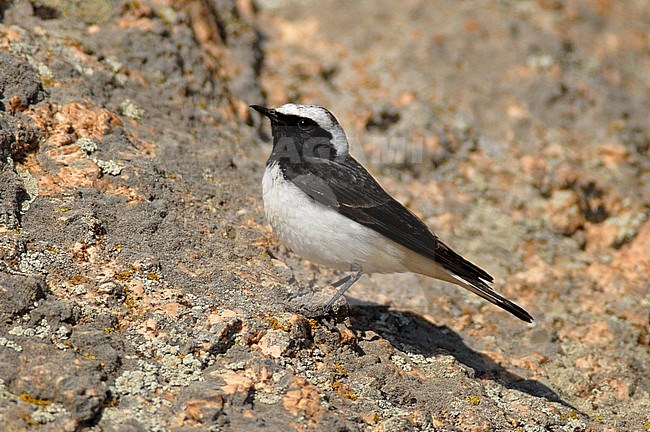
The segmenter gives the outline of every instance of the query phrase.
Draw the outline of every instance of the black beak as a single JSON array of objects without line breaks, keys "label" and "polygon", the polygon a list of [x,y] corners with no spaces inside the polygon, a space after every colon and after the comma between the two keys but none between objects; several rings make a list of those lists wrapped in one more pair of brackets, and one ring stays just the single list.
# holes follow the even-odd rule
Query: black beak
[{"label": "black beak", "polygon": [[272,122],[276,122],[280,120],[278,114],[275,110],[267,108],[262,106],[256,105],[250,105],[250,109],[251,108],[259,112],[270,119]]}]

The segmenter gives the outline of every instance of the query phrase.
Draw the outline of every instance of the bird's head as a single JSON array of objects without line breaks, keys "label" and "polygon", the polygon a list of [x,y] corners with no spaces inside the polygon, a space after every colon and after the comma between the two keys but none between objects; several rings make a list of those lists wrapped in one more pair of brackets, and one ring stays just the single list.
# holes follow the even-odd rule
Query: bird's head
[{"label": "bird's head", "polygon": [[346,156],[349,151],[348,141],[344,131],[334,116],[325,108],[315,105],[304,105],[292,103],[288,103],[274,109],[267,108],[257,105],[251,105],[252,108],[269,118],[271,122],[274,145],[273,153],[277,157],[300,158],[321,158],[332,159]]}]

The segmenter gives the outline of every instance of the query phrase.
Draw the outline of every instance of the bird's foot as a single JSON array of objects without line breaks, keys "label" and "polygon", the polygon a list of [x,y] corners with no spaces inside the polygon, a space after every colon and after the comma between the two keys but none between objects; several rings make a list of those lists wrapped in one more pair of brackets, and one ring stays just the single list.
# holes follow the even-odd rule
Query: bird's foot
[{"label": "bird's foot", "polygon": [[347,312],[348,308],[346,298],[340,297],[331,306],[328,302],[332,297],[332,293],[330,289],[325,289],[313,286],[312,287],[304,288],[296,292],[290,292],[288,297],[286,306],[291,312],[301,314],[308,318],[316,318],[331,315],[337,315],[341,313]]},{"label": "bird's foot", "polygon": [[362,276],[363,272],[361,267],[357,264],[353,263],[350,268],[351,273],[340,280],[330,284],[334,288],[338,288],[333,296],[327,297],[323,290],[313,286],[309,288],[305,288],[294,294],[289,293],[289,306],[296,312],[311,318],[321,317],[329,315],[335,315],[344,312],[348,312],[347,301],[343,298],[343,294]]}]

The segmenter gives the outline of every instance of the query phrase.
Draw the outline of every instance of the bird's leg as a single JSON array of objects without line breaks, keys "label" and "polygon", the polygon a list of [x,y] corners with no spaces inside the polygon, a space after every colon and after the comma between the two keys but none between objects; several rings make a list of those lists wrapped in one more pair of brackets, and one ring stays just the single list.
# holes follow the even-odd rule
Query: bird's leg
[{"label": "bird's leg", "polygon": [[351,275],[347,275],[341,279],[330,284],[332,287],[337,288],[346,282],[351,278]]},{"label": "bird's leg", "polygon": [[359,280],[363,273],[362,268],[358,264],[354,263],[351,267],[351,274],[332,284],[331,285],[335,287],[340,287],[336,293],[328,302],[325,307],[326,311],[330,309],[333,305],[353,284]]}]

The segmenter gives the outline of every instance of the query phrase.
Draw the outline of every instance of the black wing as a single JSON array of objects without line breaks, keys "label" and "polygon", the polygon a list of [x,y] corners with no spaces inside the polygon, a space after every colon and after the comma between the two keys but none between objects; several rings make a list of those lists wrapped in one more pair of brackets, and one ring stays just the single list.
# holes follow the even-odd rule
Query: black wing
[{"label": "black wing", "polygon": [[388,238],[426,257],[436,261],[448,270],[472,283],[474,280],[492,282],[493,278],[486,272],[459,255],[438,239],[421,220],[388,194],[365,169],[351,155],[342,160],[312,159],[307,163],[283,164],[282,168],[286,177],[313,199],[336,210],[343,215],[376,231]]}]

